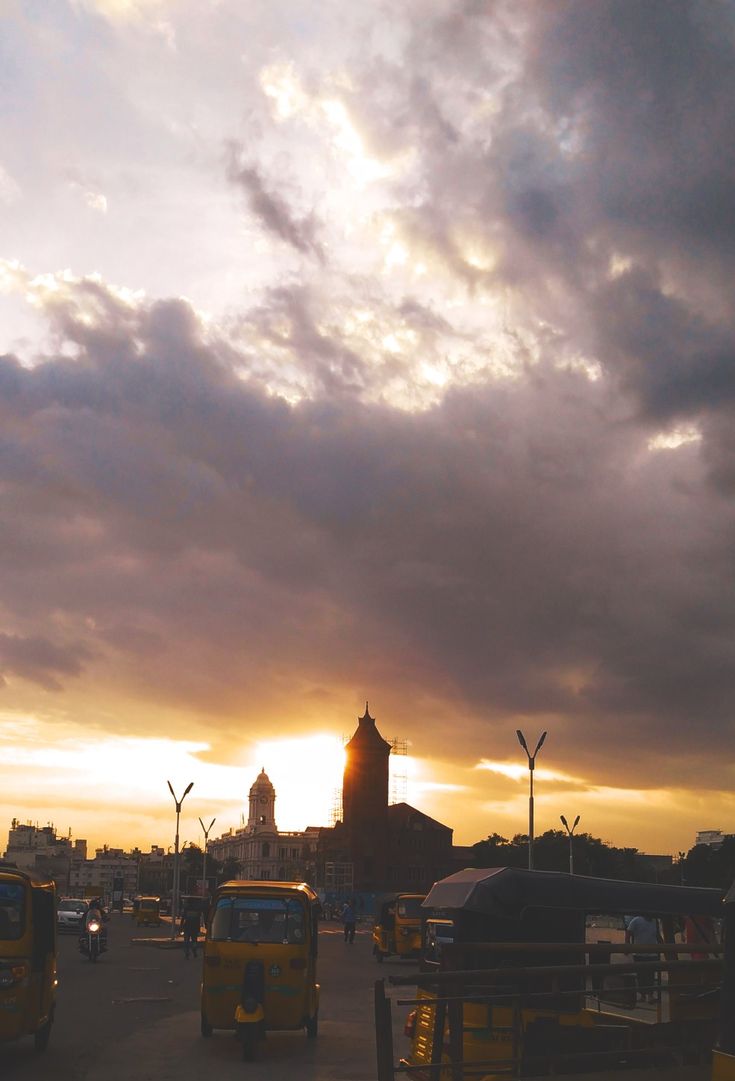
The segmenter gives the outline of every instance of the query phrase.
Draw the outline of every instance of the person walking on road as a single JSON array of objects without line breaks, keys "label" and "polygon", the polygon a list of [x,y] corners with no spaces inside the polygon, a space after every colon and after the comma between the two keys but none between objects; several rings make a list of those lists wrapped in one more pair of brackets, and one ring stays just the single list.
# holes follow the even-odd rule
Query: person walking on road
[{"label": "person walking on road", "polygon": [[345,943],[354,944],[356,920],[354,904],[350,899],[345,904],[342,911],[342,919],[344,927],[344,939]]},{"label": "person walking on road", "polygon": [[[636,915],[628,924],[625,935],[625,941],[634,945],[655,945],[661,941],[656,920],[651,917],[643,915]],[[655,1001],[654,987],[657,979],[656,975],[645,974],[637,971],[639,998],[650,1003]],[[650,962],[659,960],[659,954],[652,952],[647,953],[633,953],[633,960],[637,963]]]},{"label": "person walking on road", "polygon": [[194,904],[190,903],[186,905],[182,914],[180,926],[184,936],[184,953],[185,959],[189,959],[190,951],[196,958],[198,946],[198,938],[201,926],[201,914],[198,908]]}]

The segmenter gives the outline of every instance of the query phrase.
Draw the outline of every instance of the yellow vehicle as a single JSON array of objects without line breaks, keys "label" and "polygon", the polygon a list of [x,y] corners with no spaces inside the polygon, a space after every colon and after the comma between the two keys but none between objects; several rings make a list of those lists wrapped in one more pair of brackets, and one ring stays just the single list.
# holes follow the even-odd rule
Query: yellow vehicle
[{"label": "yellow vehicle", "polygon": [[139,898],[135,917],[138,925],[159,925],[161,921],[160,918],[160,898],[153,896],[144,896]]},{"label": "yellow vehicle", "polygon": [[[418,982],[418,999],[406,1031],[412,1040],[410,1053],[402,1062],[420,1081],[470,1076],[479,1081],[498,1081],[504,1077],[612,1069],[621,1064],[671,1066],[677,1061],[707,1061],[718,1028],[722,946],[713,942],[704,958],[701,947],[676,940],[687,916],[723,917],[722,893],[712,889],[616,881],[513,868],[463,870],[435,884],[424,902],[421,976],[390,977],[394,984]],[[659,942],[645,946],[624,943],[623,915],[645,915],[657,919]],[[387,1067],[392,1053],[382,1050],[379,1032],[380,1081],[393,1076]],[[376,1024],[385,1012],[376,986]]]},{"label": "yellow vehicle", "polygon": [[425,898],[422,894],[398,893],[386,897],[381,901],[373,931],[373,953],[377,961],[381,963],[386,956],[396,955],[400,958],[408,957],[414,958],[419,956],[421,945],[421,905]]},{"label": "yellow vehicle", "polygon": [[0,1044],[26,1036],[33,1036],[36,1050],[44,1051],[47,1047],[54,1017],[57,982],[56,947],[56,902],[54,881],[19,869],[10,864],[0,862]]},{"label": "yellow vehicle", "polygon": [[209,1038],[215,1029],[234,1030],[241,1043],[245,1060],[256,1057],[259,1043],[267,1030],[306,1030],[307,1038],[316,1038],[318,1029],[319,987],[316,978],[319,903],[316,893],[305,883],[258,881],[229,881],[218,888],[208,916],[201,991],[201,1034]]},{"label": "yellow vehicle", "polygon": [[724,974],[720,997],[720,1025],[717,1043],[713,1052],[712,1081],[735,1081],[735,882],[724,899],[723,939],[725,948]]}]

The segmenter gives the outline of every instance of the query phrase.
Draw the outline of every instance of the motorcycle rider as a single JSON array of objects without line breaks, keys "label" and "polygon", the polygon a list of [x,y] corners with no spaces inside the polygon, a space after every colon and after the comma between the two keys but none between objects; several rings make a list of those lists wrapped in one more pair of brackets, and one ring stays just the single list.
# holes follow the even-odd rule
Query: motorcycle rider
[{"label": "motorcycle rider", "polygon": [[107,919],[103,901],[101,897],[95,897],[90,900],[88,909],[84,918],[83,930],[80,934],[79,941],[80,950],[85,953],[87,949],[88,939],[91,923],[97,923],[99,926],[100,944],[100,953],[107,949],[107,930],[105,925],[106,917]]}]

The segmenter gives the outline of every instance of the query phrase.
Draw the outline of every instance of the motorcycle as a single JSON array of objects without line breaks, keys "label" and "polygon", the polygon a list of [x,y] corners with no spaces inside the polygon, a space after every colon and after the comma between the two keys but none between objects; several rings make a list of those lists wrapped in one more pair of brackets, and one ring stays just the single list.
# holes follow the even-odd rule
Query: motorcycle
[{"label": "motorcycle", "polygon": [[94,914],[88,917],[84,930],[79,939],[79,946],[80,952],[86,955],[91,962],[96,962],[100,954],[107,951],[107,941],[101,917]]}]

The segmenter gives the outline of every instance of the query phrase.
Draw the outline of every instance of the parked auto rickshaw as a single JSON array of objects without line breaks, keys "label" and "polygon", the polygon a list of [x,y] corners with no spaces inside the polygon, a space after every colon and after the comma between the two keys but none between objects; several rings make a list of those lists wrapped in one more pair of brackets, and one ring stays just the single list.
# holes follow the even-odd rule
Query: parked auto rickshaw
[{"label": "parked auto rickshaw", "polygon": [[159,925],[161,921],[160,918],[160,901],[159,897],[153,896],[143,896],[138,899],[137,909],[135,916],[138,925]]},{"label": "parked auto rickshaw", "polygon": [[[461,1063],[483,1081],[569,1069],[610,1069],[619,1064],[663,1065],[683,1056],[691,1061],[708,1057],[718,1024],[722,947],[713,942],[705,959],[690,959],[699,947],[674,940],[686,916],[722,917],[724,908],[719,890],[617,881],[513,868],[463,870],[435,884],[426,899],[418,1005],[411,1022],[412,1047],[403,1066],[435,1066],[432,1079],[456,1077]],[[657,918],[661,941],[653,946],[626,945],[611,927],[588,927],[591,914],[613,917],[633,913]],[[632,953],[651,956],[651,962],[632,961]],[[653,994],[636,994],[636,980],[644,987]],[[390,981],[399,984],[410,979],[395,976]]]},{"label": "parked auto rickshaw", "polygon": [[424,894],[398,893],[382,898],[373,931],[373,953],[377,961],[382,963],[385,957],[395,955],[402,958],[419,956],[421,945],[421,904],[425,898]]},{"label": "parked auto rickshaw", "polygon": [[316,1037],[318,1029],[319,985],[316,980],[319,902],[316,894],[307,884],[263,881],[229,881],[217,889],[208,917],[204,954],[201,994],[201,1034],[209,1038],[215,1029],[234,1030],[242,1045],[244,1059],[256,1057],[259,1042],[268,1030],[305,1029],[308,1038]]},{"label": "parked auto rickshaw", "polygon": [[0,862],[0,1044],[26,1036],[33,1036],[36,1050],[43,1051],[47,1048],[54,1016],[57,982],[56,949],[56,902],[54,881],[17,868],[10,864]]},{"label": "parked auto rickshaw", "polygon": [[713,1052],[712,1081],[735,1081],[735,882],[724,899],[723,939],[724,943],[724,974],[720,998],[720,1025],[717,1043]]}]

